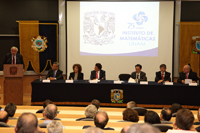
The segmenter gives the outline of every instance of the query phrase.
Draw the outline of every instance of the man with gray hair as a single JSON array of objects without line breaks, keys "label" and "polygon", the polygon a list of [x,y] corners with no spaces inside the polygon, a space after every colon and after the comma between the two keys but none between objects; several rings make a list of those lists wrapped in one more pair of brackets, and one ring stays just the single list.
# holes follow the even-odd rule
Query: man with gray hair
[{"label": "man with gray hair", "polygon": [[59,63],[58,62],[54,62],[52,68],[53,69],[50,69],[46,77],[47,79],[52,80],[58,80],[63,79],[62,73],[64,72],[60,70],[59,67]]},{"label": "man with gray hair", "polygon": [[53,120],[53,121],[47,124],[47,127],[48,133],[63,133],[63,126],[61,122],[59,121],[57,121]]},{"label": "man with gray hair", "polygon": [[85,114],[86,118],[81,118],[75,120],[77,121],[94,121],[94,119],[93,119],[97,112],[97,109],[95,105],[89,104],[91,105],[88,105],[85,109]]},{"label": "man with gray hair", "polygon": [[47,126],[46,125],[54,120],[54,119],[57,115],[57,109],[56,105],[52,104],[50,104],[46,106],[44,111],[43,112],[43,116],[45,120],[44,123],[39,124],[38,126],[43,128]]},{"label": "man with gray hair", "polygon": [[132,108],[137,107],[137,106],[136,102],[132,101],[131,101],[127,103],[127,108]]},{"label": "man with gray hair", "polygon": [[11,53],[6,54],[6,56],[4,60],[3,64],[23,64],[24,66],[23,56],[20,54],[16,52],[18,52],[18,48],[14,46],[11,48]]},{"label": "man with gray hair", "polygon": [[157,128],[149,124],[145,123],[143,124],[132,124],[129,128],[126,133],[160,133],[160,130]]},{"label": "man with gray hair", "polygon": [[185,79],[192,79],[193,84],[194,83],[198,81],[196,80],[200,79],[197,77],[197,73],[192,71],[190,65],[186,65],[183,67],[183,71],[179,73],[179,77],[177,81],[179,83],[185,84]]},{"label": "man with gray hair", "polygon": [[103,130],[99,129],[101,128],[95,127],[90,127],[86,129],[84,133],[104,133]]}]

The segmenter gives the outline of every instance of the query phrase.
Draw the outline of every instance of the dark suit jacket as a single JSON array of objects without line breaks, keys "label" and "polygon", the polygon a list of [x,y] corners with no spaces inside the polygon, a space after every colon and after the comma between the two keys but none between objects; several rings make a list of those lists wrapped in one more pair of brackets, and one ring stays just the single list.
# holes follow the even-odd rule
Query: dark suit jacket
[{"label": "dark suit jacket", "polygon": [[[142,71],[140,71],[140,77],[139,81],[147,81],[146,73]],[[136,71],[134,72],[132,72],[131,77],[134,79],[136,79]]]},{"label": "dark suit jacket", "polygon": [[[105,71],[104,70],[100,70],[99,79],[103,80],[107,80],[106,79]],[[91,71],[90,79],[92,79],[90,80],[96,79],[96,71],[92,70],[94,71]]]},{"label": "dark suit jacket", "polygon": [[[157,82],[162,79],[161,72],[162,71],[157,71],[159,72],[156,72],[155,82]],[[170,73],[166,71],[165,70],[165,74],[164,81],[168,81],[171,82]]]},{"label": "dark suit jacket", "polygon": [[[197,77],[197,73],[192,71],[190,71],[188,78],[188,79],[192,79],[192,81],[198,82],[196,81],[200,78]],[[186,79],[186,74],[182,72],[180,72],[179,75],[179,77],[177,81],[179,83],[183,83],[181,81]]]},{"label": "dark suit jacket", "polygon": [[[64,72],[62,71],[59,69],[58,69],[56,73],[55,79],[56,78],[58,80],[63,79],[62,73]],[[50,69],[46,77],[46,78],[53,77],[54,74],[54,70]]]},{"label": "dark suit jacket", "polygon": [[[6,56],[4,60],[3,64],[12,64],[12,55],[13,54],[10,53],[6,54]],[[23,56],[21,54],[17,53],[16,56],[16,64],[23,64],[23,68],[24,66]]]},{"label": "dark suit jacket", "polygon": [[[83,78],[84,74],[82,73],[78,73],[77,81],[78,80],[83,80]],[[71,72],[73,73],[70,73],[69,79],[73,78],[74,80],[75,72]]]}]

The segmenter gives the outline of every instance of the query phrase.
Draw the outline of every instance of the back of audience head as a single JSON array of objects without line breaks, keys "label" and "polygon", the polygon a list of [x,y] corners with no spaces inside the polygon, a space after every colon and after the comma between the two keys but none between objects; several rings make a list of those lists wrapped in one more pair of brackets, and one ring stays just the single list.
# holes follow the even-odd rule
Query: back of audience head
[{"label": "back of audience head", "polygon": [[139,121],[139,117],[137,111],[133,110],[135,109],[128,108],[124,110],[123,113],[123,120],[134,122],[138,122]]},{"label": "back of audience head", "polygon": [[95,126],[100,128],[103,129],[104,129],[104,128],[107,124],[109,120],[108,116],[106,112],[101,110],[102,111],[97,112],[97,113],[94,118],[94,122]]},{"label": "back of audience head", "polygon": [[8,122],[8,118],[9,116],[7,112],[5,111],[0,111],[0,122],[8,123],[6,122]]},{"label": "back of audience head", "polygon": [[63,126],[61,122],[59,121],[57,121],[53,120],[53,121],[47,124],[47,127],[48,133],[63,133]]},{"label": "back of audience head", "polygon": [[161,123],[160,120],[160,119],[157,113],[153,111],[147,111],[146,115],[145,113],[144,121],[150,124],[157,124]]},{"label": "back of audience head", "polygon": [[182,109],[182,106],[181,105],[177,103],[173,103],[171,106],[171,112],[172,114],[175,113],[180,109]]},{"label": "back of audience head", "polygon": [[87,118],[94,118],[95,114],[96,116],[97,110],[96,106],[95,106],[91,104],[87,106],[85,110],[85,114]]},{"label": "back of audience head", "polygon": [[5,108],[5,111],[8,113],[9,117],[13,117],[15,113],[17,108],[16,105],[12,103],[8,103]]},{"label": "back of audience head", "polygon": [[145,123],[141,124],[135,124],[131,125],[127,132],[125,133],[160,133],[160,130],[157,128],[149,124]]},{"label": "back of audience head", "polygon": [[100,105],[100,101],[96,99],[93,99],[91,103],[92,104],[96,106],[97,110],[99,109]]},{"label": "back of audience head", "polygon": [[198,110],[197,117],[200,122],[200,107]]},{"label": "back of audience head", "polygon": [[120,133],[127,133],[127,131],[130,127],[130,125],[127,125],[123,127]]},{"label": "back of audience head", "polygon": [[177,126],[177,128],[184,130],[191,130],[193,128],[194,116],[192,112],[188,109],[181,109],[177,112],[176,117],[175,125]]},{"label": "back of audience head", "polygon": [[48,99],[44,101],[43,103],[43,107],[45,110],[45,108],[48,104],[52,104],[54,103],[50,100]]},{"label": "back of audience head", "polygon": [[171,110],[168,108],[166,107],[162,109],[160,116],[160,120],[170,121],[170,120],[172,116]]},{"label": "back of audience head", "polygon": [[131,101],[127,103],[127,108],[132,108],[137,107],[137,106],[136,102],[132,101]]},{"label": "back of audience head", "polygon": [[90,127],[86,129],[84,133],[104,133],[103,130],[97,127]]},{"label": "back of audience head", "polygon": [[57,115],[57,109],[56,105],[52,104],[50,104],[46,106],[44,111],[43,112],[43,116],[47,118],[44,119],[48,119],[53,120]]},{"label": "back of audience head", "polygon": [[38,122],[36,115],[32,113],[24,113],[18,118],[16,127],[15,128],[15,132],[18,133],[19,131],[22,132],[22,131],[25,132],[32,130],[33,131],[37,130]]}]

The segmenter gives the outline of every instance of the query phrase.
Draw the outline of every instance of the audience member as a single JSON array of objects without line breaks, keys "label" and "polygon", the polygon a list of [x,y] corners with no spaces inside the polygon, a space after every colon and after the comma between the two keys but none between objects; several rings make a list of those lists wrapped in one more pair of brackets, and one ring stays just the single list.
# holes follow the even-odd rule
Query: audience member
[{"label": "audience member", "polygon": [[106,80],[106,73],[103,69],[102,71],[102,65],[100,63],[96,63],[93,71],[91,71],[90,79],[93,80],[97,80],[95,79],[102,80]]},{"label": "audience member", "polygon": [[100,105],[100,101],[96,99],[93,99],[91,103],[92,104],[96,106],[97,110],[99,109]]},{"label": "audience member", "polygon": [[95,105],[89,104],[91,105],[88,105],[85,109],[85,116],[87,117],[83,118],[76,119],[76,121],[91,121],[95,120],[93,119],[97,112],[97,109]]},{"label": "audience member", "polygon": [[127,108],[132,108],[137,107],[137,106],[136,102],[132,101],[131,101],[127,103]]},{"label": "audience member", "polygon": [[[161,123],[168,123],[170,120],[172,116],[171,110],[168,108],[166,107],[162,109],[160,116]],[[171,123],[172,125],[172,122]],[[169,122],[169,124],[170,124],[170,123]]]},{"label": "audience member", "polygon": [[104,133],[103,130],[97,127],[90,127],[86,129],[84,133]]},{"label": "audience member", "polygon": [[[17,108],[15,104],[11,103],[8,103],[5,108],[5,110],[8,114],[9,115],[9,119],[13,119],[13,116],[14,116]],[[16,118],[14,118],[14,119],[18,119]]]},{"label": "audience member", "polygon": [[145,123],[143,124],[135,124],[131,125],[129,129],[128,129],[126,133],[160,133],[160,130],[157,128],[149,124]]},{"label": "audience member", "polygon": [[123,120],[125,121],[138,122],[139,121],[139,117],[137,111],[133,110],[135,109],[128,108],[124,110],[123,113]]},{"label": "audience member", "polygon": [[[114,129],[109,127],[105,128],[105,127],[107,124],[109,120],[109,118],[106,112],[101,110],[98,112],[97,113],[94,118],[94,122],[95,126],[100,128],[104,130],[114,130]],[[83,129],[90,127],[92,126],[84,126]]]},{"label": "audience member", "polygon": [[50,100],[48,99],[44,101],[43,104],[43,109],[38,110],[36,113],[43,113],[44,110],[47,105],[52,104],[54,103]]},{"label": "audience member", "polygon": [[192,112],[188,109],[180,109],[177,113],[175,123],[174,121],[174,125],[173,130],[170,130],[170,129],[166,132],[168,133],[172,133],[191,132],[191,133],[195,131],[196,132],[196,130],[194,128],[193,124],[194,120],[194,116]]},{"label": "audience member", "polygon": [[142,70],[142,65],[138,64],[136,64],[135,66],[135,70],[137,70],[131,73],[131,78],[135,79],[136,80],[137,79],[139,81],[147,81],[146,73],[140,70]]},{"label": "audience member", "polygon": [[179,109],[182,109],[182,106],[178,103],[174,103],[171,105],[171,109],[172,117],[176,117],[176,114]]},{"label": "audience member", "polygon": [[160,124],[160,122],[161,124],[160,119],[157,113],[153,111],[147,111],[147,113],[145,115],[144,120],[146,123],[153,124]]},{"label": "audience member", "polygon": [[120,133],[127,133],[127,131],[130,127],[130,125],[125,125],[127,126],[123,127]]},{"label": "audience member", "polygon": [[9,114],[5,111],[0,111],[0,122],[7,123],[8,121]]},{"label": "audience member", "polygon": [[31,113],[24,113],[18,118],[16,127],[15,128],[15,132],[18,133],[33,133],[38,132],[36,131],[40,129],[37,127],[38,125],[38,121],[36,115],[35,115]]},{"label": "audience member", "polygon": [[57,121],[53,120],[53,121],[47,124],[47,127],[48,133],[63,133],[63,126],[61,122],[59,121]]}]

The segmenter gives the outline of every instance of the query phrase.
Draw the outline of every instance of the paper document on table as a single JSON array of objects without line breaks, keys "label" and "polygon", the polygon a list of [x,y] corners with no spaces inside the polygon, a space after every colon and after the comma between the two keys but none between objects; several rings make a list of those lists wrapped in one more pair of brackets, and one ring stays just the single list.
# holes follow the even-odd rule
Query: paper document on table
[{"label": "paper document on table", "polygon": [[128,83],[136,83],[136,81],[132,78],[130,77],[128,81]]},{"label": "paper document on table", "polygon": [[187,84],[192,83],[192,79],[185,79],[185,84]]}]

